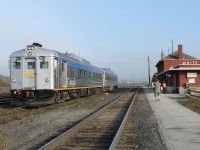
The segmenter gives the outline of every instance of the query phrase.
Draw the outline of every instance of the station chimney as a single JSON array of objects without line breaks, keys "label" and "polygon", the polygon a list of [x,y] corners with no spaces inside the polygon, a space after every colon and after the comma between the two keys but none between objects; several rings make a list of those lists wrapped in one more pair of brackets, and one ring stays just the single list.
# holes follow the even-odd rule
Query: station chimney
[{"label": "station chimney", "polygon": [[182,49],[183,47],[180,43],[178,46],[178,59],[182,59],[183,50]]}]

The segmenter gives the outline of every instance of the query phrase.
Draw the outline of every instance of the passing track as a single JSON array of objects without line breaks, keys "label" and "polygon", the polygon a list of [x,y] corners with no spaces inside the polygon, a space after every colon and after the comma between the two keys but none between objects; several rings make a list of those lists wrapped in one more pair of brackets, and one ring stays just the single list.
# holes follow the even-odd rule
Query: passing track
[{"label": "passing track", "polygon": [[11,103],[11,95],[9,94],[0,94],[0,104],[6,104]]},{"label": "passing track", "polygon": [[47,149],[108,149],[112,149],[115,145],[117,142],[120,135],[121,130],[123,127],[124,122],[125,122],[128,115],[129,109],[133,104],[133,102],[136,96],[138,89],[132,89],[121,96],[114,101],[97,112],[80,123],[66,132],[56,138],[42,147],[41,146],[40,150]]}]

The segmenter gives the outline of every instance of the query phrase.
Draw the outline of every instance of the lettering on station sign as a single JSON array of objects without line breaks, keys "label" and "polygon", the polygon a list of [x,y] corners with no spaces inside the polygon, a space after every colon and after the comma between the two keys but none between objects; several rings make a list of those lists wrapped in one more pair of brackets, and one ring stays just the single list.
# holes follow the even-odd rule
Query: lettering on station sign
[{"label": "lettering on station sign", "polygon": [[182,64],[186,65],[189,64],[198,64],[198,61],[182,61]]}]

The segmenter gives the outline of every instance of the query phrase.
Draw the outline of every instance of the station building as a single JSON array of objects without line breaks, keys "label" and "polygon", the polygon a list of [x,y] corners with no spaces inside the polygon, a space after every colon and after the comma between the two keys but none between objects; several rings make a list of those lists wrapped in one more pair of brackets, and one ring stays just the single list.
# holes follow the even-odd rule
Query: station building
[{"label": "station building", "polygon": [[156,65],[156,69],[157,67],[159,81],[162,83],[165,81],[167,85],[167,92],[172,93],[178,93],[182,94],[189,93],[191,89],[200,90],[200,59],[198,59],[187,54],[183,53],[183,47],[182,45],[178,45],[178,50],[173,52],[165,57],[163,57],[163,53],[161,53],[161,59]]}]

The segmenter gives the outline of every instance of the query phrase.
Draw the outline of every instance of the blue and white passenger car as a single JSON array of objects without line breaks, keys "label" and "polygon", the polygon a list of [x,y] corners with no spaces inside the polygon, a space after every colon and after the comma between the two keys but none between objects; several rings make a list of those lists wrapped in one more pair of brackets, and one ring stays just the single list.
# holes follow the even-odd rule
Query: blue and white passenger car
[{"label": "blue and white passenger car", "polygon": [[97,93],[101,93],[102,91],[111,90],[117,88],[118,81],[117,76],[114,72],[109,69],[102,69],[97,67],[93,65],[88,61],[74,54],[70,53],[66,53],[64,54],[57,51],[43,48],[41,44],[35,43],[31,44],[33,45],[29,45],[24,49],[13,52],[10,56],[10,68],[11,86],[12,104],[19,105],[34,105],[49,104],[63,101],[67,100],[71,98],[85,96]]}]

